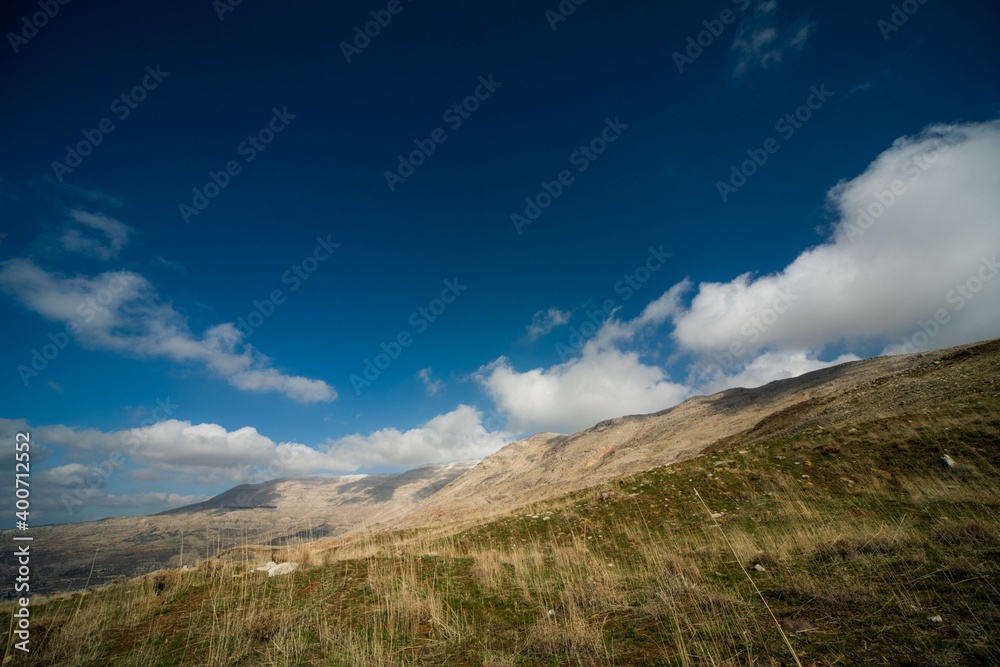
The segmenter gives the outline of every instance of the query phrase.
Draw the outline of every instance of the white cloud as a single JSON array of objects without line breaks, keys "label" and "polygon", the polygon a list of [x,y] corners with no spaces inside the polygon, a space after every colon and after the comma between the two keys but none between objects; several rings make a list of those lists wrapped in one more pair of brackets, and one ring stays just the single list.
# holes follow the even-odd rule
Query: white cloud
[{"label": "white cloud", "polygon": [[566,324],[570,321],[571,311],[562,311],[556,308],[552,307],[547,310],[540,310],[536,312],[526,330],[526,339],[529,341],[534,341],[543,336],[548,334],[556,327]]},{"label": "white cloud", "polygon": [[424,384],[429,395],[435,395],[445,387],[443,382],[432,377],[432,369],[429,367],[420,370],[417,375],[417,376]]},{"label": "white cloud", "polygon": [[735,387],[755,388],[777,380],[796,377],[809,372],[857,360],[860,358],[849,352],[829,361],[823,361],[817,358],[814,353],[798,350],[792,351],[768,352],[760,355],[741,366],[736,374],[727,376],[720,372],[718,366],[715,367],[716,373],[711,379],[702,381],[699,385],[700,393],[709,394]]},{"label": "white cloud", "polygon": [[92,484],[100,482],[104,476],[93,474],[98,470],[92,466],[76,463],[72,463],[52,468],[44,469],[37,474],[39,483],[62,487],[71,487],[82,486],[88,481],[88,475],[91,476]]},{"label": "white cloud", "polygon": [[159,255],[158,255],[151,261],[155,265],[165,267],[181,274],[188,274],[188,269],[182,264],[173,260],[169,260]]},{"label": "white cloud", "polygon": [[32,310],[50,320],[63,323],[76,329],[76,338],[84,347],[109,350],[140,358],[165,358],[178,362],[202,364],[238,389],[257,392],[276,391],[302,402],[332,401],[337,395],[333,387],[321,380],[287,375],[273,368],[270,359],[242,340],[242,335],[231,322],[215,325],[198,337],[189,330],[186,319],[170,305],[162,301],[150,282],[137,273],[125,271],[103,273],[93,277],[81,276],[69,277],[46,271],[29,259],[17,258],[0,263],[0,288],[15,297]]},{"label": "white cloud", "polygon": [[70,210],[70,216],[75,220],[91,230],[96,231],[106,238],[96,238],[92,235],[86,235],[76,228],[70,228],[64,231],[61,241],[64,249],[75,252],[79,252],[90,255],[102,260],[106,260],[116,257],[127,242],[129,236],[134,230],[129,226],[113,218],[100,214],[95,214],[79,210]]},{"label": "white cloud", "polygon": [[51,470],[54,483],[64,479],[70,481],[108,464],[117,469],[128,459],[134,464],[148,470],[183,474],[187,476],[200,475],[203,483],[254,481],[264,469],[277,467],[274,478],[287,467],[277,463],[287,458],[303,462],[298,448],[309,450],[317,470],[323,468],[322,453],[295,443],[277,443],[250,427],[229,431],[217,424],[194,424],[190,422],[170,419],[147,426],[110,432],[62,425],[37,426],[32,430],[33,437],[40,442],[70,450],[103,455],[103,459],[97,467],[77,464],[70,464]]},{"label": "white cloud", "polygon": [[437,416],[418,427],[404,431],[393,428],[381,429],[365,435],[355,434],[327,441],[315,447],[293,442],[277,442],[249,426],[230,431],[220,425],[170,419],[142,427],[109,432],[63,425],[30,426],[22,420],[0,420],[0,432],[31,428],[33,441],[95,459],[95,464],[70,463],[39,473],[48,484],[60,487],[72,487],[87,483],[88,476],[107,477],[100,470],[135,466],[130,475],[137,479],[158,479],[160,473],[179,475],[187,482],[210,484],[261,481],[278,477],[327,472],[351,472],[363,467],[397,467],[480,459],[491,454],[515,438],[507,432],[488,429],[479,410],[467,405],[459,405],[455,410]]},{"label": "white cloud", "polygon": [[755,69],[766,70],[779,64],[789,55],[802,49],[811,33],[812,25],[800,22],[788,27],[779,26],[777,0],[761,0],[757,4],[753,13],[742,22],[738,30],[731,48],[737,55],[737,62],[733,76],[740,77]]},{"label": "white cloud", "polygon": [[549,368],[518,372],[504,356],[479,370],[480,382],[500,409],[508,416],[507,428],[523,433],[546,431],[572,433],[604,419],[630,414],[654,412],[676,404],[688,395],[686,388],[670,382],[660,368],[643,364],[636,353],[611,349],[594,352],[586,350],[581,357]]},{"label": "white cloud", "polygon": [[679,308],[679,298],[688,285],[684,282],[649,304],[636,319],[623,322],[613,317],[603,324],[593,338],[585,343],[580,356],[558,365],[519,373],[504,356],[479,369],[474,376],[508,419],[507,428],[520,433],[550,431],[571,433],[605,419],[630,414],[659,411],[677,403],[689,394],[687,387],[671,382],[661,368],[643,363],[638,353],[621,349],[624,345],[634,342],[649,329],[664,322]]},{"label": "white cloud", "polygon": [[[697,392],[708,393],[735,386],[752,387],[859,358],[849,350],[858,346],[881,346],[886,354],[942,347],[995,337],[1000,333],[1000,280],[996,257],[1000,250],[1000,122],[932,127],[917,136],[898,140],[856,178],[837,184],[829,193],[829,205],[838,217],[828,242],[805,251],[780,272],[759,277],[748,273],[722,283],[701,283],[687,307],[680,300],[692,285],[685,280],[651,303],[632,321],[608,320],[573,359],[558,365],[521,372],[504,356],[479,369],[475,377],[508,419],[507,427],[518,432],[549,430],[572,432],[605,418],[664,409]],[[693,355],[685,384],[673,383],[662,368],[646,361],[667,335],[662,329],[671,322],[678,355]],[[823,351],[840,348],[833,359]],[[935,314],[947,323],[934,323]]]},{"label": "white cloud", "polygon": [[369,466],[413,466],[423,464],[482,459],[515,439],[511,434],[504,431],[491,431],[484,425],[482,412],[468,405],[459,405],[455,410],[435,417],[419,427],[406,431],[390,428],[381,429],[366,436],[356,434],[330,441],[326,453],[335,469],[352,471]]},{"label": "white cloud", "polygon": [[995,337],[1000,331],[1000,280],[993,281],[995,257],[1000,250],[1000,192],[995,175],[1000,172],[1000,122],[931,127],[918,136],[899,139],[859,176],[839,184],[829,192],[829,204],[839,217],[829,242],[805,251],[779,273],[755,278],[746,273],[727,283],[702,283],[688,308],[676,315],[674,337],[682,349],[698,352],[723,351],[738,343],[747,355],[766,350],[818,350],[829,344],[866,342],[885,345],[888,351],[901,351],[903,337],[909,338],[940,310],[949,318],[925,345],[936,348]]}]

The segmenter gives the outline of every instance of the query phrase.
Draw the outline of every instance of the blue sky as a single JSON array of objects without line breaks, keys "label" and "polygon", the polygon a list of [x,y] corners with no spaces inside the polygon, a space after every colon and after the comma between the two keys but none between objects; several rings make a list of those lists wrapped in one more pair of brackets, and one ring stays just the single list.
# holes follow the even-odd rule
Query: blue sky
[{"label": "blue sky", "polygon": [[312,472],[377,471],[486,455],[509,440],[541,430],[574,430],[622,413],[661,410],[689,396],[738,385],[751,386],[848,359],[983,340],[1000,334],[1000,289],[989,281],[1000,240],[997,122],[1000,107],[998,10],[991,2],[801,3],[749,0],[679,7],[587,1],[562,17],[559,3],[340,3],[324,7],[202,1],[116,7],[69,2],[45,17],[43,3],[16,2],[4,11],[0,155],[0,315],[5,323],[0,362],[1,435],[28,428],[36,434],[39,520],[61,521],[154,511],[218,492],[241,481]]}]

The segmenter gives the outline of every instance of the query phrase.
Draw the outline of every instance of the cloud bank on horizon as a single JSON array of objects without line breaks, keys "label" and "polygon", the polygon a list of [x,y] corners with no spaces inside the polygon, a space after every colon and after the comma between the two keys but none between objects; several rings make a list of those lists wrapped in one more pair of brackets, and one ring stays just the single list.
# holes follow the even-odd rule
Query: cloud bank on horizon
[{"label": "cloud bank on horizon", "polygon": [[[207,483],[236,483],[286,475],[396,467],[484,458],[514,438],[541,431],[573,432],[607,418],[666,409],[695,394],[737,386],[750,387],[859,358],[855,350],[872,345],[889,355],[994,338],[1000,330],[1000,281],[995,281],[1000,237],[1000,121],[931,126],[917,135],[898,139],[857,176],[830,188],[827,204],[835,219],[825,242],[804,250],[782,270],[766,275],[740,274],[725,282],[681,281],[647,304],[637,317],[623,321],[614,312],[568,361],[521,371],[504,355],[485,362],[467,376],[496,407],[489,415],[466,403],[404,432],[391,427],[310,445],[275,441],[249,426],[230,431],[219,425],[166,419],[141,428],[108,432],[62,425],[38,425],[19,420],[0,420],[4,433],[30,427],[43,448],[59,447],[79,458],[99,462],[118,453],[111,468],[130,465],[135,479],[181,477]],[[242,339],[232,323],[217,324],[199,336],[190,332],[184,318],[137,272],[67,276],[44,268],[32,258],[16,258],[0,263],[0,287],[33,312],[55,323],[77,323],[80,346],[198,366],[240,390],[277,392],[297,401],[331,401],[337,394],[325,381],[282,373]],[[128,227],[102,215],[74,210],[71,218],[107,235],[102,250],[73,236],[69,246],[99,258],[118,251],[130,233]],[[39,481],[56,490],[78,486],[99,464],[72,461],[44,471]],[[569,322],[571,312],[556,305],[535,315],[527,330],[533,340],[550,334]],[[95,299],[116,280],[119,288],[111,300],[82,320],[78,305]],[[187,502],[196,496],[144,496],[133,499],[138,504]],[[92,503],[109,508],[126,504],[126,498],[98,491]],[[420,377],[432,394],[441,390],[425,368]]]}]

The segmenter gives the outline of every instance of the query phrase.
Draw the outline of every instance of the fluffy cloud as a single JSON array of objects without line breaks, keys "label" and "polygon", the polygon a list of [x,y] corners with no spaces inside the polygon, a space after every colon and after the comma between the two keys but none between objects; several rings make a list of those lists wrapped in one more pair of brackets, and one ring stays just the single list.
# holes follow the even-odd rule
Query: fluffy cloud
[{"label": "fluffy cloud", "polygon": [[293,461],[297,464],[291,472],[307,472],[325,467],[322,452],[294,443],[277,443],[250,427],[229,431],[217,424],[196,424],[172,419],[137,428],[108,432],[62,425],[39,426],[32,429],[33,437],[38,441],[86,456],[104,458],[94,465],[69,464],[45,471],[53,484],[72,485],[77,477],[85,477],[94,470],[109,468],[118,469],[128,461],[149,470],[198,476],[203,483],[256,481],[262,471],[276,467],[274,478],[287,467],[278,461]]},{"label": "fluffy cloud", "polygon": [[61,487],[74,487],[86,485],[89,474],[92,478],[103,482],[103,476],[93,474],[98,468],[80,463],[72,463],[43,470],[37,474],[37,479],[43,484]]},{"label": "fluffy cloud", "polygon": [[102,273],[93,277],[63,275],[46,271],[29,259],[14,259],[0,263],[0,289],[12,295],[33,311],[52,321],[64,323],[82,345],[94,349],[103,349],[141,358],[166,358],[177,362],[200,363],[238,389],[257,392],[276,391],[302,402],[332,401],[338,396],[332,386],[320,380],[285,374],[273,368],[270,359],[242,340],[242,335],[231,322],[217,325],[196,336],[189,330],[186,319],[161,299],[149,281],[137,273],[127,271]]},{"label": "fluffy cloud", "polygon": [[[393,428],[381,429],[366,435],[354,434],[313,447],[293,442],[277,442],[248,426],[231,431],[217,424],[200,424],[170,419],[142,427],[108,432],[62,425],[30,427],[34,440],[97,461],[93,464],[69,463],[39,473],[48,484],[63,487],[80,485],[100,470],[116,470],[130,463],[149,477],[156,473],[181,474],[188,481],[207,483],[260,481],[277,477],[325,472],[353,471],[366,466],[396,467],[479,459],[489,455],[514,439],[509,433],[488,428],[480,411],[468,405],[459,405],[455,410],[437,416],[418,427],[404,431]],[[0,432],[29,429],[29,425],[21,420],[0,420]]]},{"label": "fluffy cloud", "polygon": [[777,380],[789,378],[831,366],[859,360],[858,356],[848,353],[829,361],[821,361],[813,352],[799,350],[791,351],[767,352],[756,357],[744,365],[733,375],[725,375],[719,366],[712,367],[716,372],[711,378],[698,383],[700,393],[708,394],[734,387],[742,387],[751,388],[761,386]]},{"label": "fluffy cloud", "polygon": [[[1000,172],[1000,121],[977,124],[932,126],[917,136],[899,139],[858,177],[840,183],[829,192],[829,205],[838,217],[829,242],[805,251],[779,273],[756,278],[746,273],[727,283],[701,283],[689,307],[675,316],[674,339],[683,349],[698,352],[726,351],[737,345],[745,355],[767,350],[817,350],[834,343],[855,344],[865,342],[884,345],[888,353],[923,347],[943,347],[996,336],[1000,328],[1000,280],[995,280],[1000,242],[1000,194],[996,174]],[[945,324],[931,322],[937,313]]]},{"label": "fluffy cloud", "polygon": [[811,25],[801,22],[788,26],[779,26],[778,5],[777,0],[759,0],[753,11],[740,25],[731,48],[737,55],[737,62],[733,76],[740,77],[755,69],[766,70],[779,64],[789,55],[803,48],[811,32]]},{"label": "fluffy cloud", "polygon": [[493,453],[514,439],[510,433],[488,429],[479,410],[467,405],[459,405],[454,411],[435,417],[421,426],[407,431],[400,431],[394,428],[381,429],[366,436],[355,434],[329,442],[326,454],[335,470],[356,470],[363,467],[376,465],[411,466],[428,463],[440,463],[464,460],[478,460]]},{"label": "fluffy cloud", "polygon": [[570,322],[571,311],[562,311],[556,308],[550,308],[545,311],[540,310],[536,312],[526,330],[526,337],[528,341],[534,341],[543,336],[548,334],[555,328]]},{"label": "fluffy cloud", "polygon": [[579,357],[546,369],[539,368],[523,372],[518,372],[504,356],[477,370],[475,378],[507,417],[507,428],[520,433],[544,431],[573,432],[601,420],[628,414],[658,411],[677,403],[690,393],[686,387],[671,382],[661,368],[643,363],[638,352],[622,349],[625,345],[635,342],[647,331],[671,317],[679,307],[679,299],[688,284],[681,284],[648,305],[637,318],[623,322],[611,317],[584,346]]},{"label": "fluffy cloud", "polygon": [[[480,368],[475,377],[508,419],[508,428],[518,432],[549,430],[571,432],[609,417],[664,409],[695,393],[708,393],[735,386],[752,387],[859,358],[850,351],[828,359],[823,350],[879,345],[886,354],[942,347],[995,337],[1000,331],[1000,283],[997,256],[1000,250],[1000,121],[975,124],[933,126],[916,136],[899,139],[858,177],[839,183],[829,191],[828,205],[837,218],[828,241],[803,252],[783,270],[766,276],[740,275],[728,282],[699,284],[687,306],[681,303],[693,284],[685,280],[651,303],[632,321],[608,320],[571,360],[557,365],[520,372],[504,356]],[[674,383],[661,367],[648,361],[658,342],[671,335],[679,356],[690,360],[685,383]]]}]

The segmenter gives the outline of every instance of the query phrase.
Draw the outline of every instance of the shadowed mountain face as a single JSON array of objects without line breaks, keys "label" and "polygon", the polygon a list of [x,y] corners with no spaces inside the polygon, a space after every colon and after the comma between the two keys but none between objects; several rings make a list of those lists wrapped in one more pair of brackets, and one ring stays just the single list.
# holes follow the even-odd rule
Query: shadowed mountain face
[{"label": "shadowed mountain face", "polygon": [[[404,514],[469,469],[468,463],[421,468],[397,474],[361,475],[278,479],[256,484],[242,484],[208,500],[150,516],[106,519],[94,522],[35,527],[36,544],[45,544],[33,557],[32,564],[38,567],[32,586],[40,592],[64,591],[96,585],[169,566],[192,563],[243,544],[268,544],[278,548],[288,543],[335,535]],[[14,565],[8,553],[3,564],[4,576],[10,574]]]}]

